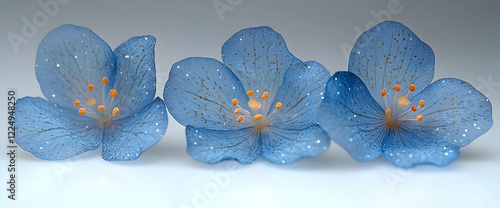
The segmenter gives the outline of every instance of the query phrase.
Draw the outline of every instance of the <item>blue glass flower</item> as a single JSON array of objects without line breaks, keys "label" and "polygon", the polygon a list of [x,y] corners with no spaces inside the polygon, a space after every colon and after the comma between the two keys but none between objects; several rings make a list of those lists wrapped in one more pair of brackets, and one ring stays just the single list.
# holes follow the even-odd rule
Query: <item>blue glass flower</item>
[{"label": "blue glass flower", "polygon": [[37,54],[35,72],[43,94],[49,101],[40,98],[26,97],[17,100],[16,126],[16,144],[44,160],[58,160],[72,157],[97,148],[102,144],[102,157],[106,160],[133,160],[138,158],[140,154],[158,142],[163,136],[167,126],[167,117],[165,105],[162,99],[154,98],[156,90],[156,76],[154,58],[154,48],[156,40],[153,36],[134,37],[122,44],[113,52],[105,42],[89,29],[72,25],[63,25],[49,32],[40,43]]},{"label": "blue glass flower", "polygon": [[232,159],[244,163],[250,163],[262,156],[269,161],[278,164],[291,163],[301,158],[318,156],[329,147],[329,137],[317,124],[316,112],[322,99],[325,85],[330,75],[323,66],[315,62],[302,62],[289,52],[281,35],[268,27],[256,27],[242,30],[231,37],[222,47],[222,59],[224,63],[210,58],[187,58],[174,64],[165,87],[164,95],[168,110],[177,121],[186,127],[187,151],[194,159],[207,163],[215,163],[223,160]]},{"label": "blue glass flower", "polygon": [[467,82],[452,78],[440,79],[431,84],[434,74],[434,54],[431,48],[421,40],[405,26],[396,22],[386,21],[363,33],[356,42],[350,55],[348,72],[337,72],[327,83],[325,98],[320,107],[319,121],[329,136],[350,153],[353,158],[359,161],[371,161],[382,155],[397,166],[408,168],[420,164],[446,165],[459,158],[459,148],[467,145],[492,127],[492,111],[490,101]]}]

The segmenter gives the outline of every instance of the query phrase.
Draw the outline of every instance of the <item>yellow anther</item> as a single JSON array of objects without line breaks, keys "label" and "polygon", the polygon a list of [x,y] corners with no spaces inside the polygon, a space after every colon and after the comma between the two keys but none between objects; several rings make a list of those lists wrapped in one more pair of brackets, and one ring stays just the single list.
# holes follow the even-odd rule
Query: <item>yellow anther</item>
[{"label": "yellow anther", "polygon": [[423,100],[421,100],[419,104],[420,107],[424,107],[425,105],[425,101]]},{"label": "yellow anther", "polygon": [[381,92],[382,96],[385,96],[387,92],[385,88],[384,89],[383,88]]},{"label": "yellow anther", "polygon": [[119,112],[119,108],[115,107],[112,112],[112,114],[116,116]]},{"label": "yellow anther", "polygon": [[409,90],[413,92],[416,88],[417,87],[413,84],[412,84],[410,85],[409,86]]},{"label": "yellow anther", "polygon": [[255,120],[258,120],[262,118],[262,115],[260,114],[258,114],[253,117]]},{"label": "yellow anther", "polygon": [[77,99],[75,99],[74,104],[76,106],[80,105],[80,101]]},{"label": "yellow anther", "polygon": [[282,107],[282,103],[281,102],[277,102],[279,103],[276,103],[276,108],[279,109]]},{"label": "yellow anther", "polygon": [[416,106],[412,106],[411,110],[414,111],[416,111],[418,107]]},{"label": "yellow anther", "polygon": [[400,91],[401,90],[401,86],[399,85],[395,85],[394,88],[395,91]]},{"label": "yellow anther", "polygon": [[94,106],[96,102],[96,101],[93,97],[89,97],[89,98],[86,102],[87,105],[90,106]]},{"label": "yellow anther", "polygon": [[93,84],[89,84],[87,87],[89,91],[92,91],[94,89],[94,85]]},{"label": "yellow anther", "polygon": [[234,112],[234,114],[236,114],[240,113],[240,109],[238,107]]},{"label": "yellow anther", "polygon": [[249,107],[253,110],[257,110],[261,108],[262,106],[263,105],[259,102],[255,100],[257,99],[251,98],[249,102],[248,103]]},{"label": "yellow anther", "polygon": [[250,90],[249,91],[248,90],[246,94],[250,97],[254,95],[254,91]]},{"label": "yellow anther", "polygon": [[263,101],[264,100],[268,98],[269,97],[269,93],[268,92],[264,92],[262,96]]},{"label": "yellow anther", "polygon": [[98,108],[99,111],[103,111],[105,108],[105,106],[103,105],[99,105]]},{"label": "yellow anther", "polygon": [[243,119],[244,117],[240,115],[237,119],[237,121],[238,123],[242,121],[243,121]]},{"label": "yellow anther", "polygon": [[423,117],[422,115],[418,115],[417,118],[418,121],[422,121]]},{"label": "yellow anther", "polygon": [[107,77],[103,77],[105,78],[102,78],[102,84],[106,85],[106,83],[107,85],[109,81]]},{"label": "yellow anther", "polygon": [[389,108],[388,108],[385,113],[386,115],[386,116],[390,114],[391,113],[391,109]]},{"label": "yellow anther", "polygon": [[232,102],[232,103],[234,106],[238,105],[238,100],[237,99],[233,99]]},{"label": "yellow anther", "polygon": [[80,115],[84,115],[86,113],[86,109],[84,108],[80,108],[78,112]]},{"label": "yellow anther", "polygon": [[111,89],[110,92],[110,93],[112,97],[116,97],[117,95],[117,91],[115,89]]},{"label": "yellow anther", "polygon": [[398,102],[398,105],[399,109],[403,109],[404,108],[410,104],[410,100],[407,99],[406,96],[404,96],[404,95],[400,97],[397,102]]}]

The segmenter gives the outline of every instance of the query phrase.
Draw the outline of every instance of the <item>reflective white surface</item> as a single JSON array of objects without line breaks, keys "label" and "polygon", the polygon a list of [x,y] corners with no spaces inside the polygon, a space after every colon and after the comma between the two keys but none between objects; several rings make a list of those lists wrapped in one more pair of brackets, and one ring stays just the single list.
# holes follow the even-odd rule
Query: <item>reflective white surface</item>
[{"label": "reflective white surface", "polygon": [[[232,35],[243,28],[267,25],[282,34],[292,54],[304,61],[316,60],[332,72],[347,69],[347,54],[360,32],[389,17],[406,25],[434,50],[436,57],[435,78],[454,77],[466,80],[489,97],[493,105],[494,125],[489,132],[461,150],[462,156],[448,167],[421,166],[408,170],[397,168],[382,158],[368,163],[357,163],[334,142],[326,153],[314,159],[304,159],[290,165],[276,166],[260,158],[249,166],[229,161],[210,166],[193,160],[186,152],[184,129],[171,117],[166,135],[162,141],[142,155],[138,160],[129,162],[107,162],[102,160],[99,149],[65,161],[43,161],[20,149],[17,155],[17,198],[15,202],[7,199],[7,185],[6,128],[1,128],[0,165],[0,207],[102,207],[106,206],[119,207],[306,207],[421,207],[425,206],[492,207],[500,206],[497,195],[500,191],[499,171],[500,145],[497,107],[500,100],[500,72],[498,68],[498,50],[500,43],[497,38],[500,33],[500,15],[494,13],[499,3],[489,2],[450,1],[437,3],[404,0],[350,1],[335,2],[327,1],[269,1],[231,0],[201,1],[191,0],[174,2],[140,1],[103,2],[99,1],[70,1],[66,4],[60,4],[57,12],[47,14],[39,4],[48,0],[30,1],[3,1],[0,7],[0,92],[4,100],[0,101],[0,119],[6,121],[6,95],[9,88],[17,89],[18,96],[42,96],[34,71],[34,62],[38,44],[47,32],[60,25],[69,23],[90,28],[114,48],[132,36],[149,34],[157,37],[156,58],[158,80],[157,95],[161,95],[172,64],[186,57],[199,56],[220,59],[221,45]],[[37,31],[26,36],[22,33],[23,17],[32,22],[32,17],[39,17]],[[26,42],[19,45],[17,53],[7,37],[11,31],[25,38]],[[219,16],[213,2],[229,10]],[[43,22],[43,11],[48,20]]]}]

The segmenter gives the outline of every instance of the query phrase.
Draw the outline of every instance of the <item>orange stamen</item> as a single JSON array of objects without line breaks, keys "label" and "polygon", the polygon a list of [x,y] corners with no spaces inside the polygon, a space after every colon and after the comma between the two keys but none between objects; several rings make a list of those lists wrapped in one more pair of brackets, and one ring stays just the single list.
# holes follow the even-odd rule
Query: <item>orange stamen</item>
[{"label": "orange stamen", "polygon": [[399,85],[395,85],[394,88],[395,91],[400,91],[401,90],[401,86]]},{"label": "orange stamen", "polygon": [[98,108],[99,111],[103,111],[105,108],[105,106],[101,105],[99,105]]},{"label": "orange stamen", "polygon": [[425,101],[423,100],[421,100],[419,104],[420,107],[424,107],[425,105]]},{"label": "orange stamen", "polygon": [[413,92],[414,90],[415,92],[416,86],[413,84],[412,84],[409,86],[409,90]]},{"label": "orange stamen", "polygon": [[249,91],[248,90],[246,94],[250,97],[254,95],[254,91],[250,90]]},{"label": "orange stamen", "polygon": [[232,103],[234,106],[238,105],[238,100],[237,99],[233,99],[232,102]]},{"label": "orange stamen", "polygon": [[80,115],[84,115],[86,113],[86,109],[84,108],[80,108],[78,112]]},{"label": "orange stamen", "polygon": [[423,117],[422,115],[418,115],[417,118],[418,121],[422,121]]},{"label": "orange stamen", "polygon": [[76,106],[80,105],[80,101],[77,99],[75,99],[74,104]]},{"label": "orange stamen", "polygon": [[244,117],[240,115],[237,119],[237,121],[239,124],[242,120],[243,122],[243,119]]},{"label": "orange stamen", "polygon": [[269,97],[269,93],[268,92],[264,92],[263,96],[262,94],[262,99],[264,100],[268,98]]},{"label": "orange stamen", "polygon": [[92,91],[94,89],[94,85],[93,84],[89,84],[87,87],[89,91]]},{"label": "orange stamen", "polygon": [[277,103],[276,104],[276,108],[278,109],[282,108],[282,104],[283,103],[279,102]]},{"label": "orange stamen", "polygon": [[106,83],[107,85],[109,81],[107,77],[104,77],[102,80],[102,84],[106,85]]},{"label": "orange stamen", "polygon": [[115,107],[112,112],[112,114],[116,116],[119,112],[119,108]]},{"label": "orange stamen", "polygon": [[385,111],[386,116],[390,114],[391,110],[390,108],[387,108],[386,113]]},{"label": "orange stamen", "polygon": [[411,110],[414,111],[416,111],[418,107],[416,106],[412,106]]},{"label": "orange stamen", "polygon": [[253,117],[255,120],[258,120],[262,118],[262,115],[260,114],[258,114]]},{"label": "orange stamen", "polygon": [[384,89],[383,88],[381,92],[382,96],[385,96],[387,92],[385,88]]},{"label": "orange stamen", "polygon": [[112,97],[116,97],[117,95],[117,91],[115,89],[111,89],[110,92],[110,93]]},{"label": "orange stamen", "polygon": [[238,107],[234,112],[234,114],[236,114],[240,113],[240,109]]}]

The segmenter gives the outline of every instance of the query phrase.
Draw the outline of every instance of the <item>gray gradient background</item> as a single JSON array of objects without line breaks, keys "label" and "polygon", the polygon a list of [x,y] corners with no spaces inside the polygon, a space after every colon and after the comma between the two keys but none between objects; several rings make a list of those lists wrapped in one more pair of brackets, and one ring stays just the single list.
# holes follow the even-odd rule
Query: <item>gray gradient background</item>
[{"label": "gray gradient background", "polygon": [[[261,159],[248,166],[230,162],[208,165],[194,161],[185,151],[186,146],[184,128],[170,117],[168,130],[163,140],[142,155],[138,160],[129,162],[106,162],[100,158],[100,149],[65,161],[43,161],[20,149],[17,156],[18,174],[17,199],[14,203],[7,199],[6,184],[7,175],[6,128],[0,128],[0,207],[50,206],[55,207],[123,207],[155,206],[170,207],[194,207],[193,200],[199,199],[199,207],[352,207],[362,206],[377,207],[470,206],[479,207],[499,207],[500,180],[499,121],[498,109],[500,86],[499,53],[500,15],[496,12],[500,7],[498,1],[421,1],[399,0],[399,14],[391,14],[391,18],[406,25],[434,50],[436,57],[435,78],[454,77],[466,80],[486,94],[493,104],[495,125],[489,132],[462,150],[462,155],[456,162],[446,167],[422,166],[409,170],[398,169],[382,158],[368,163],[358,163],[334,142],[328,151],[317,158],[301,160],[291,165],[277,166]],[[220,19],[210,0],[158,1],[72,1],[61,6],[57,14],[49,19],[28,42],[20,46],[16,54],[6,36],[10,31],[21,35],[22,17],[30,19],[38,12],[43,11],[36,1],[2,0],[0,4],[0,94],[0,120],[6,123],[6,95],[9,88],[16,88],[19,96],[42,96],[34,71],[35,54],[39,43],[46,33],[58,26],[69,23],[90,28],[114,48],[132,36],[149,34],[157,37],[156,56],[158,83],[157,95],[161,95],[172,64],[186,57],[198,56],[220,58],[221,45],[231,36],[242,28],[268,25],[284,36],[289,50],[302,61],[313,60],[320,62],[332,73],[347,69],[347,60],[340,46],[345,44],[348,51],[359,34],[355,30],[364,31],[367,24],[379,21],[371,13],[387,12],[390,0],[362,1],[259,1],[244,0],[238,5],[231,6],[227,0],[217,0],[230,6],[233,10],[223,14],[224,20]],[[228,176],[227,184],[218,182],[213,175]]]}]

